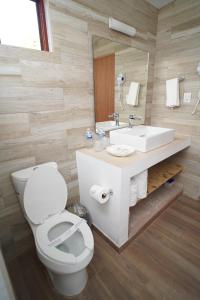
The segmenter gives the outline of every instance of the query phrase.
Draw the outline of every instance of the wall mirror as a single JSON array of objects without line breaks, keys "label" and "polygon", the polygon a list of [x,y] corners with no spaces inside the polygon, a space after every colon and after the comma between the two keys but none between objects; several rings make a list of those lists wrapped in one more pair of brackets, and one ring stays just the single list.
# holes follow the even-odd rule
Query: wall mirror
[{"label": "wall mirror", "polygon": [[130,114],[133,114],[140,117],[140,120],[135,120],[135,124],[144,124],[148,74],[148,69],[149,53],[144,51],[111,41],[111,40],[103,38],[97,36],[93,36],[93,65],[94,83],[95,117],[96,125],[100,122],[110,123],[112,122],[107,122],[113,120],[111,116],[114,112],[119,113],[119,119],[122,123],[128,123],[128,118]]}]

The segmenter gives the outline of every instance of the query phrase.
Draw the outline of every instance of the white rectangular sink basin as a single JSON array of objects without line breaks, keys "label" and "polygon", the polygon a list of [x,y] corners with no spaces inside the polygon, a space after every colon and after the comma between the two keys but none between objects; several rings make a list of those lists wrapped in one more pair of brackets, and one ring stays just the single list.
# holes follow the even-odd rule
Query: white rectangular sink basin
[{"label": "white rectangular sink basin", "polygon": [[103,122],[97,122],[96,125],[96,129],[100,128],[101,129],[105,131],[110,131],[115,130],[129,126],[128,125],[128,123],[120,122],[119,121],[119,126],[117,126],[115,121],[105,121]]},{"label": "white rectangular sink basin", "polygon": [[154,149],[169,143],[173,141],[174,140],[175,130],[166,128],[138,125],[140,126],[135,126],[132,128],[125,128],[117,130],[110,132],[110,143],[120,145],[118,144],[123,144],[135,147],[135,149],[142,152],[146,152]]}]

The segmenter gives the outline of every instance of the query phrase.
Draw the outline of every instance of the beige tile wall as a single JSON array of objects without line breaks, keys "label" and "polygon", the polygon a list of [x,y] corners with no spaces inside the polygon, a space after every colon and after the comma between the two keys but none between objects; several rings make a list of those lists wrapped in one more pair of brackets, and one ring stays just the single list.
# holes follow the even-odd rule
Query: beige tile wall
[{"label": "beige tile wall", "polygon": [[[0,46],[0,209],[0,235],[1,241],[8,244],[13,240],[17,242],[29,236],[30,232],[21,214],[16,196],[10,181],[10,173],[17,170],[47,161],[57,161],[61,172],[65,177],[68,184],[70,201],[78,201],[78,185],[75,158],[75,150],[84,146],[83,134],[86,128],[94,125],[93,102],[92,57],[92,34],[94,34],[150,51],[150,62],[148,87],[147,122],[150,122],[150,106],[152,95],[153,69],[157,15],[157,10],[143,0],[105,0],[101,1],[91,0],[80,1],[50,0],[49,5],[50,22],[52,34],[53,52],[49,53],[7,46]],[[118,19],[136,27],[138,31],[138,37],[131,39],[108,29],[108,16],[112,16]]]},{"label": "beige tile wall", "polygon": [[[148,74],[148,52],[141,51],[137,49],[133,48],[127,48],[127,49],[119,51],[115,53],[115,77],[116,79],[118,74],[123,73],[125,74],[126,78],[125,82],[121,90],[117,87],[117,82],[115,82],[115,103],[116,111],[120,113],[120,120],[124,122],[128,122],[128,117],[130,114],[134,114],[142,119],[134,122],[140,124],[144,124],[145,120],[146,93]],[[138,82],[140,85],[138,100],[138,105],[136,106],[128,105],[126,102],[126,96],[128,95],[131,82]]]},{"label": "beige tile wall", "polygon": [[[155,68],[155,74],[153,100],[152,113],[152,124],[175,128],[179,134],[187,134],[191,136],[192,145],[190,149],[177,155],[174,160],[181,163],[184,167],[184,172],[178,179],[184,183],[184,192],[192,198],[200,200],[200,115],[196,116],[191,115],[198,92],[200,89],[200,78],[197,74],[196,70],[197,64],[200,60],[200,0],[194,0],[190,1],[184,0],[177,0],[159,11],[158,18],[158,25]],[[183,75],[186,79],[180,83],[181,102],[181,107],[173,110],[165,108],[165,80]],[[192,92],[192,102],[188,104],[182,102],[184,92]]]}]

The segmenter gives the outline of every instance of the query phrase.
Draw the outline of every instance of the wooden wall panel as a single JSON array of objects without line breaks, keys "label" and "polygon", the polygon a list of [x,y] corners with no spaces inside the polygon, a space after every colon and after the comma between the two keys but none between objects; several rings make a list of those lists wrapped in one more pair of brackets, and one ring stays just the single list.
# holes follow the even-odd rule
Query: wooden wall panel
[{"label": "wooden wall panel", "polygon": [[[176,129],[178,134],[185,134],[191,136],[191,148],[175,156],[174,160],[184,166],[184,172],[179,176],[179,180],[184,183],[184,192],[193,199],[200,200],[200,135],[200,115],[192,116],[192,112],[200,86],[200,78],[196,71],[197,64],[200,60],[200,0],[189,1],[183,0],[177,0],[160,10],[158,16],[158,26],[156,52],[155,71],[152,112],[152,125],[167,127]],[[179,76],[185,76],[185,80],[180,83],[180,87],[181,107],[171,110],[165,107],[165,83],[167,79],[173,78]],[[187,104],[183,102],[183,96],[184,92],[192,92],[192,102]]]},{"label": "wooden wall panel", "polygon": [[105,121],[110,120],[109,115],[110,115],[115,111],[114,102],[114,97],[115,75],[115,56],[116,55],[112,54],[106,56],[95,58],[93,62],[94,72],[94,81],[95,115],[95,121],[97,122],[101,122]]},{"label": "wooden wall panel", "polygon": [[[151,64],[154,57],[157,16],[157,10],[143,0],[126,0],[124,4],[119,0],[89,1],[49,0],[49,6],[50,26],[53,52],[46,52],[1,45],[0,50],[0,164],[0,205],[1,209],[0,218],[0,238],[4,243],[11,239],[19,240],[30,233],[20,212],[18,203],[9,178],[10,173],[17,170],[50,160],[58,161],[59,169],[64,176],[68,184],[69,194],[69,201],[78,201],[78,185],[75,158],[75,150],[84,145],[83,134],[86,128],[94,126],[93,79],[92,34],[103,36],[133,46],[150,51],[152,55]],[[108,29],[108,17],[114,12],[114,16],[127,23],[136,27],[139,35],[133,39]],[[152,86],[149,86],[149,104],[151,101],[151,94]],[[151,83],[153,77],[153,68],[148,79]],[[150,120],[150,110],[146,119]]]}]

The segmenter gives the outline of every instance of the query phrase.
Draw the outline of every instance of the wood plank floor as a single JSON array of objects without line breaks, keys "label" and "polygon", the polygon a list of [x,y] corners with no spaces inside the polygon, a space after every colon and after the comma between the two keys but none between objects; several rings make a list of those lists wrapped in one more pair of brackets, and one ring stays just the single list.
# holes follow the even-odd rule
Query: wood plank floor
[{"label": "wood plank floor", "polygon": [[[89,276],[89,280],[85,290],[78,296],[72,298],[75,300],[111,300],[115,299],[126,300],[132,299],[143,300],[149,300],[153,299],[164,300],[172,299],[175,300],[187,300],[200,299],[200,202],[189,199],[182,196],[174,203],[140,235],[133,241],[128,246],[120,255],[110,246],[96,233],[94,233],[95,243],[95,252],[94,257],[88,268]],[[34,249],[33,249],[16,258],[8,263],[8,268],[18,300],[59,300],[66,299],[66,297],[61,296],[54,290],[43,266],[38,260]]]}]

